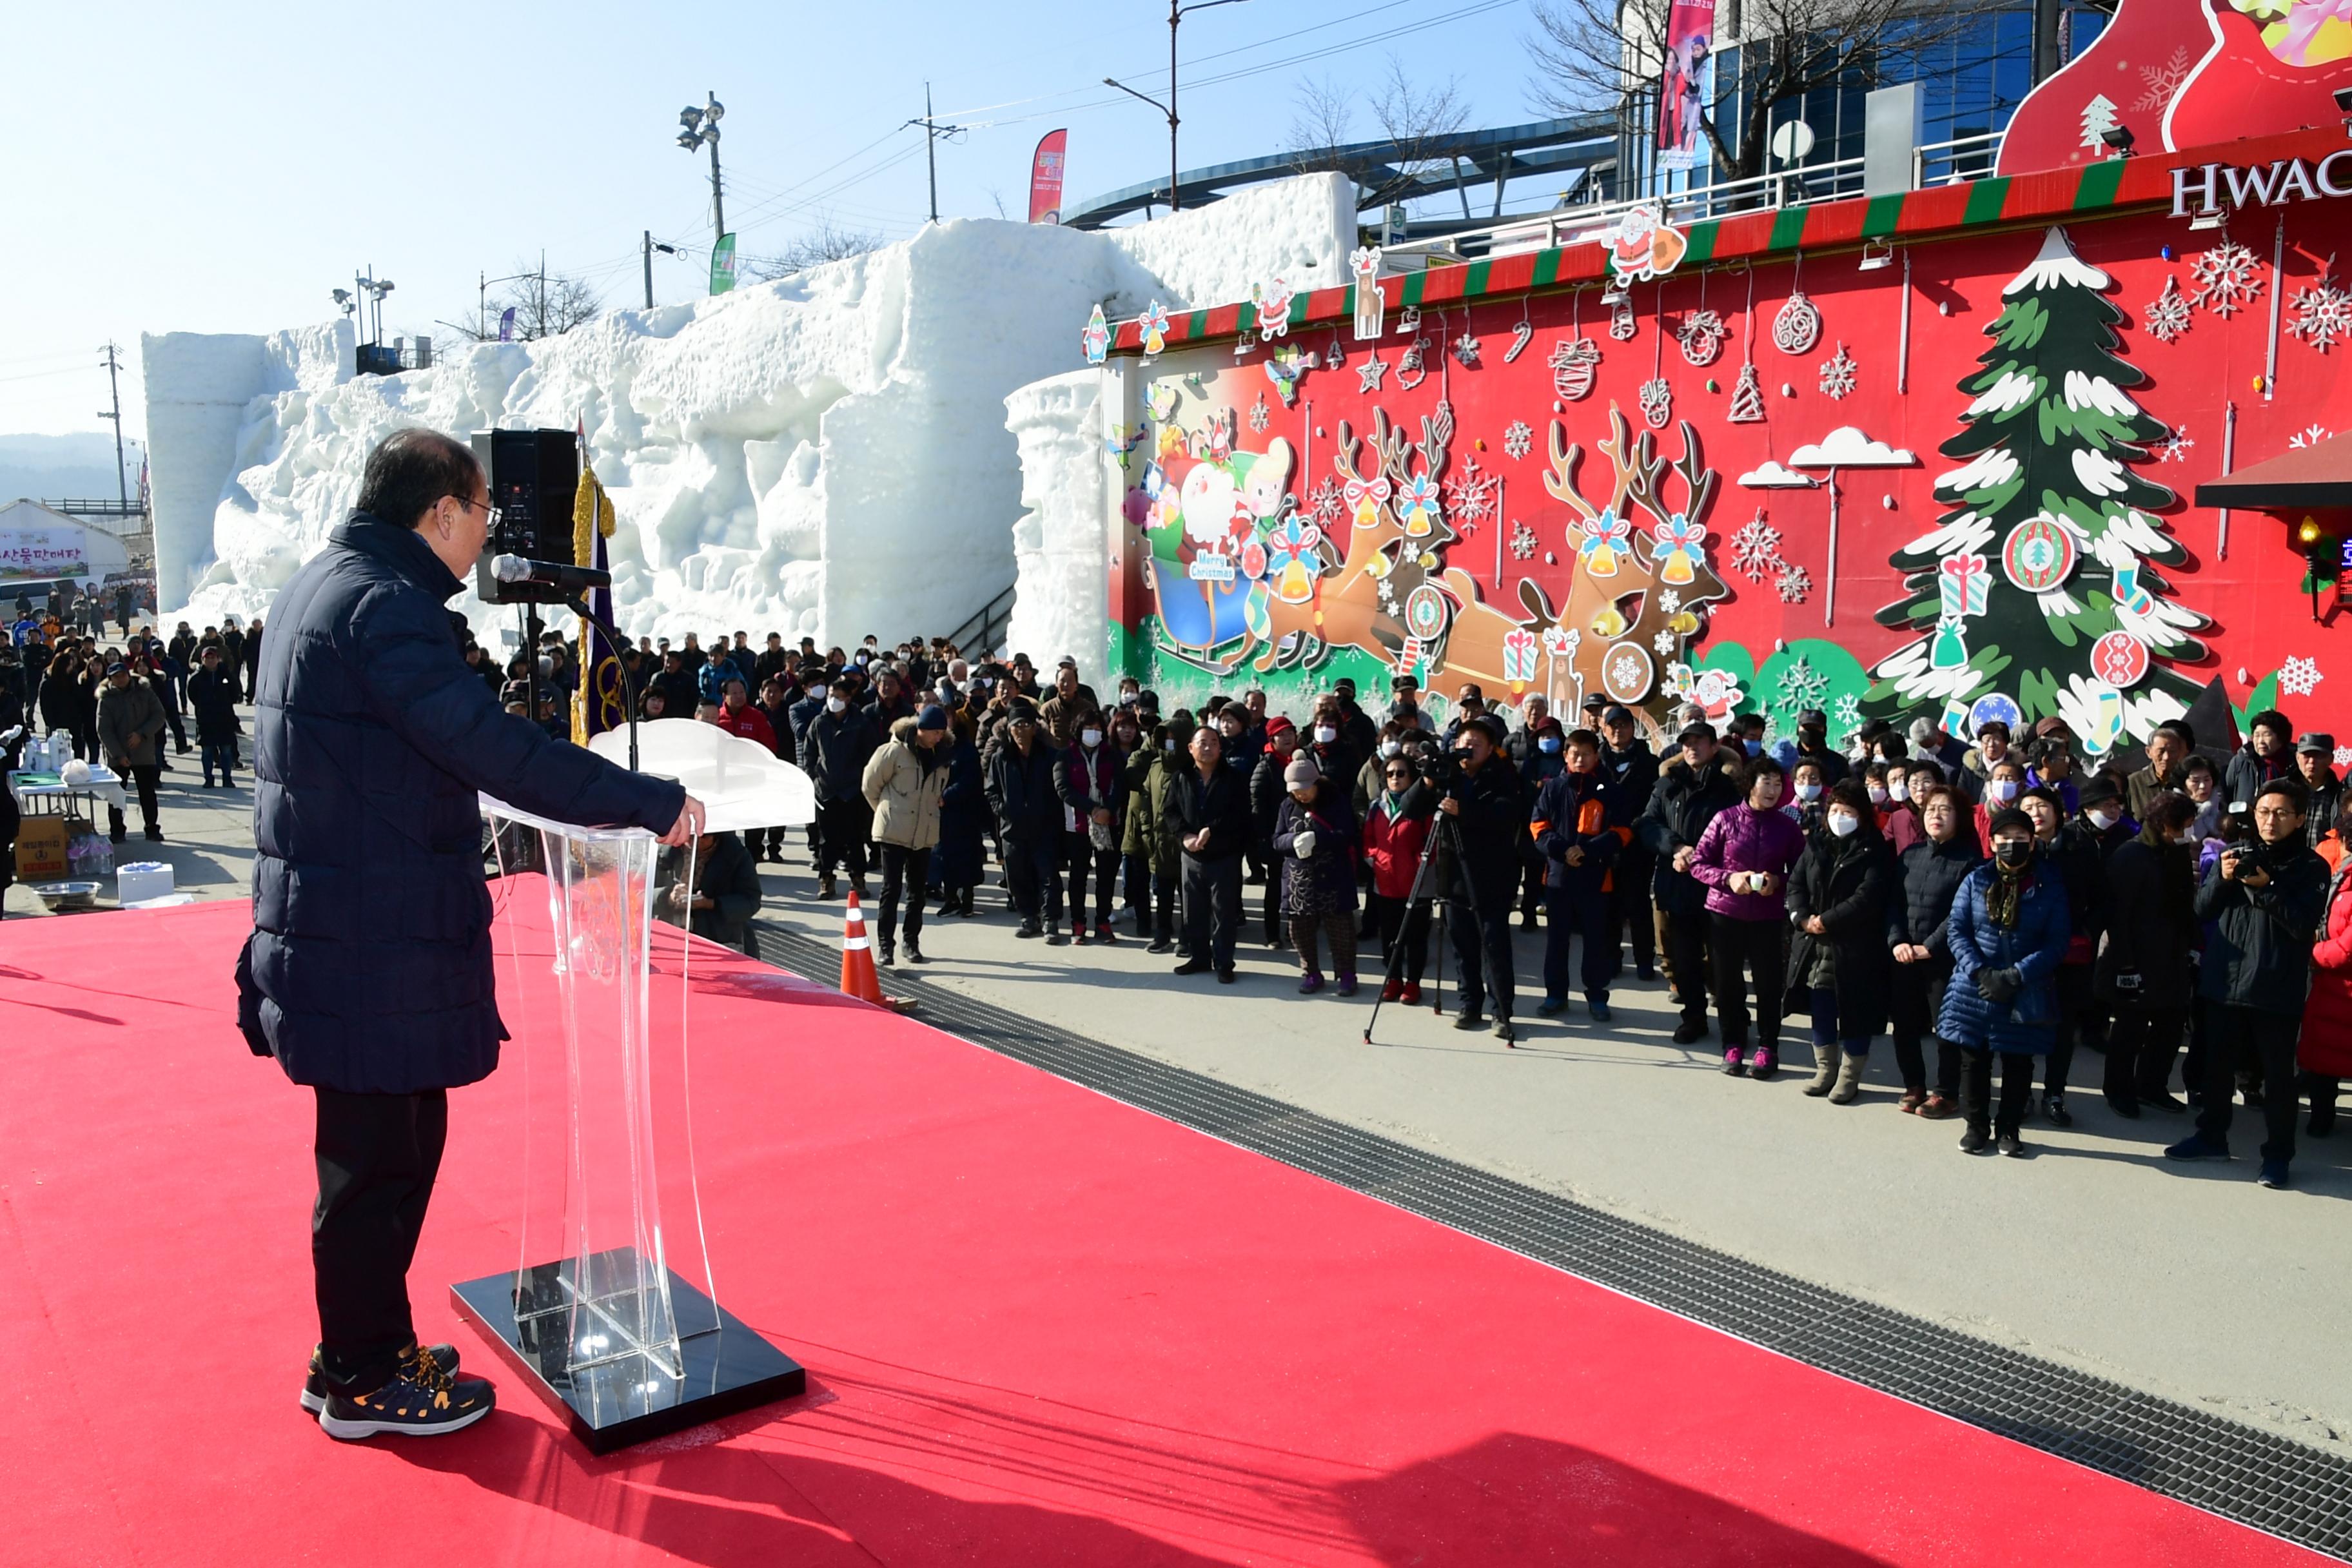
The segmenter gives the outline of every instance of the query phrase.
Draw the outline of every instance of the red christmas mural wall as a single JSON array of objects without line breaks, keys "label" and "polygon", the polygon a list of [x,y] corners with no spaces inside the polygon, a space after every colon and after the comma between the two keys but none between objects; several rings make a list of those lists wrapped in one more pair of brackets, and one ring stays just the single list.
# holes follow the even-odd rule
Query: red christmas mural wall
[{"label": "red christmas mural wall", "polygon": [[[1633,222],[1615,235],[1606,278],[1576,287],[1496,288],[1501,262],[1448,291],[1433,282],[1306,305],[1269,280],[1253,310],[1121,325],[1135,423],[1117,443],[1129,481],[1112,584],[1115,658],[1170,690],[1318,685],[1410,668],[1442,692],[1475,682],[1491,697],[1538,689],[1570,704],[1593,690],[1655,710],[1685,695],[1721,713],[1756,708],[1785,731],[1802,707],[1861,716],[2062,716],[2097,751],[2141,738],[2217,681],[2239,715],[2277,700],[2305,728],[2328,728],[2352,678],[2338,626],[2314,622],[2307,563],[2290,518],[2193,506],[2196,484],[2352,426],[2352,297],[2334,269],[2352,204],[2321,188],[2352,181],[2352,155],[2314,175],[2341,140],[2319,139],[2301,156],[2300,195],[2197,227],[2159,199],[2016,221],[1963,192],[1990,220],[1728,258],[1728,237]],[[1599,271],[1572,247],[1554,276]],[[2158,171],[2136,188],[2169,193]]]}]

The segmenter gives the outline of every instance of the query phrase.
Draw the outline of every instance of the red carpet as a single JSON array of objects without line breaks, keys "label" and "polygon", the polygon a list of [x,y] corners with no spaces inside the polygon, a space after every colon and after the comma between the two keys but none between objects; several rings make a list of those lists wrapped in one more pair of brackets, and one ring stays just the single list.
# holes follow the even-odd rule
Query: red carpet
[{"label": "red carpet", "polygon": [[293,1399],[313,1331],[307,1258],[310,1100],[234,1034],[231,963],[247,916],[233,902],[163,913],[14,921],[0,930],[0,1563],[70,1564],[1143,1563],[1716,1564],[2321,1563],[2320,1558],[2126,1485],[1789,1362],[907,1022],[698,948],[696,1103],[721,1299],[810,1368],[807,1398],[592,1461],[448,1309],[446,1284],[511,1264],[521,1079],[516,1057],[488,1083],[454,1095],[450,1150],[412,1286],[421,1327],[501,1381],[502,1410],[470,1431],[431,1442],[332,1444]]}]

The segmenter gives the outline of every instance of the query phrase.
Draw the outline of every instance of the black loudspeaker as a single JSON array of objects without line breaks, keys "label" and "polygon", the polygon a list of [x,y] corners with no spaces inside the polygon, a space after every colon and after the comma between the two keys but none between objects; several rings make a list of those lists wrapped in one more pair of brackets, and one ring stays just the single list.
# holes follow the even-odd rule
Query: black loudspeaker
[{"label": "black loudspeaker", "polygon": [[562,595],[546,588],[497,583],[488,564],[498,555],[511,554],[533,561],[575,565],[572,515],[580,472],[577,435],[571,429],[499,429],[474,433],[470,447],[487,473],[491,503],[501,514],[477,567],[477,593],[484,603],[561,602]]}]

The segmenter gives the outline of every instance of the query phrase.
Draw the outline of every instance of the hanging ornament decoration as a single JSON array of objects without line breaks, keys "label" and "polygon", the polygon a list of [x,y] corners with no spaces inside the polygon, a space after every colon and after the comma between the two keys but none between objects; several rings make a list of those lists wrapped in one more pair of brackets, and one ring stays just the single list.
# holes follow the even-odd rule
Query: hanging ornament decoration
[{"label": "hanging ornament decoration", "polygon": [[1295,344],[1285,344],[1262,363],[1286,408],[1293,406],[1297,398],[1298,384],[1314,363],[1311,352],[1302,353]]},{"label": "hanging ornament decoration", "polygon": [[2168,274],[2163,290],[2145,310],[2143,319],[2147,330],[2158,342],[2171,343],[2192,324],[2190,302],[2180,294],[2177,277]]},{"label": "hanging ornament decoration", "polygon": [[1503,444],[1507,456],[1516,459],[1523,459],[1531,449],[1532,440],[1531,428],[1525,420],[1515,420],[1505,431]]},{"label": "hanging ornament decoration", "polygon": [[1234,359],[1242,359],[1246,357],[1251,350],[1256,345],[1257,339],[1251,330],[1244,328],[1237,331],[1233,353]]},{"label": "hanging ornament decoration", "polygon": [[1263,391],[1259,391],[1248,416],[1249,423],[1254,432],[1262,433],[1266,429],[1270,422],[1271,414]]},{"label": "hanging ornament decoration", "polygon": [[1339,335],[1335,330],[1331,342],[1323,357],[1323,368],[1328,371],[1337,371],[1345,367],[1347,362],[1345,351]]},{"label": "hanging ornament decoration", "polygon": [[1143,353],[1148,356],[1154,356],[1163,352],[1166,346],[1166,334],[1170,321],[1169,312],[1164,305],[1155,300],[1150,302],[1139,321]]},{"label": "hanging ornament decoration", "polygon": [[2119,689],[2135,686],[2147,675],[2151,659],[2147,643],[2128,630],[2118,628],[2104,634],[2093,644],[2091,664],[2094,678]]},{"label": "hanging ornament decoration", "polygon": [[1502,638],[1503,668],[1506,680],[1517,692],[1536,679],[1541,647],[1538,635],[1523,626],[1507,631]]},{"label": "hanging ornament decoration", "polygon": [[1414,476],[1402,486],[1398,493],[1396,510],[1407,535],[1418,538],[1430,534],[1441,519],[1440,486],[1431,475],[1425,472]]},{"label": "hanging ornament decoration", "polygon": [[2002,548],[2002,569],[2012,584],[2023,591],[2038,594],[2058,587],[2073,574],[2078,558],[2076,543],[2069,529],[2047,517],[2031,518],[2011,531]]},{"label": "hanging ornament decoration", "polygon": [[1411,390],[1417,387],[1426,376],[1424,356],[1427,340],[1417,336],[1402,353],[1397,365],[1397,386],[1403,390]]},{"label": "hanging ornament decoration", "polygon": [[1630,300],[1620,300],[1613,308],[1609,332],[1612,340],[1622,342],[1632,341],[1637,334],[1638,325]]},{"label": "hanging ornament decoration", "polygon": [[1812,584],[1810,575],[1803,568],[1783,563],[1775,583],[1776,595],[1783,605],[1795,605],[1803,604],[1811,593]]},{"label": "hanging ornament decoration", "polygon": [[1856,383],[1857,364],[1840,342],[1833,356],[1821,364],[1819,384],[1821,392],[1834,400],[1842,400],[1853,392]]},{"label": "hanging ornament decoration", "polygon": [[2155,612],[2154,595],[2143,582],[2144,567],[2137,556],[2126,553],[2113,574],[2113,590],[2116,605],[2123,613],[2137,616],[2146,616]]},{"label": "hanging ornament decoration", "polygon": [[1106,362],[1111,334],[1102,304],[1097,302],[1081,332],[1081,344],[1087,363],[1099,365]]},{"label": "hanging ornament decoration", "polygon": [[1278,276],[1264,285],[1253,285],[1251,296],[1259,333],[1265,340],[1287,335],[1289,324],[1288,317],[1297,291]]},{"label": "hanging ornament decoration", "polygon": [[2256,255],[2243,245],[2227,238],[2200,256],[2190,268],[2191,279],[2196,286],[2189,301],[2226,319],[2240,309],[2252,303],[2264,284]]},{"label": "hanging ornament decoration", "polygon": [[1621,518],[1612,510],[1584,520],[1580,526],[1582,537],[1576,542],[1580,569],[1588,575],[1598,578],[1613,577],[1618,574],[1620,557],[1631,553],[1631,521]]},{"label": "hanging ornament decoration", "polygon": [[2003,694],[1996,692],[1979,697],[1969,708],[1969,724],[1972,731],[1980,730],[1988,723],[1997,721],[2008,725],[2013,730],[2022,723],[2022,711],[2014,700]]},{"label": "hanging ornament decoration", "polygon": [[1378,247],[1360,247],[1350,252],[1349,262],[1353,286],[1353,336],[1359,341],[1377,340],[1382,333],[1385,300],[1377,280],[1382,253]]},{"label": "hanging ornament decoration", "polygon": [[1591,337],[1559,340],[1548,362],[1552,373],[1556,395],[1569,401],[1580,401],[1592,391],[1601,353]]},{"label": "hanging ornament decoration", "polygon": [[1642,384],[1638,392],[1638,399],[1645,422],[1650,428],[1662,429],[1668,424],[1672,416],[1672,388],[1664,377],[1654,377]]},{"label": "hanging ornament decoration", "polygon": [[1401,335],[1412,335],[1418,331],[1422,319],[1422,310],[1418,305],[1407,305],[1400,314],[1397,329]]},{"label": "hanging ornament decoration", "polygon": [[1607,650],[1602,660],[1602,686],[1608,695],[1619,702],[1637,703],[1648,696],[1654,680],[1654,665],[1649,651],[1634,641],[1618,643]]},{"label": "hanging ornament decoration", "polygon": [[1760,423],[1765,418],[1765,404],[1755,365],[1751,363],[1743,366],[1732,390],[1727,418],[1731,423]]},{"label": "hanging ornament decoration", "polygon": [[1465,331],[1454,340],[1451,350],[1456,361],[1465,368],[1480,368],[1480,341],[1465,328]]},{"label": "hanging ornament decoration", "polygon": [[1402,619],[1409,633],[1425,643],[1433,641],[1444,631],[1449,616],[1450,606],[1444,594],[1433,584],[1424,583],[1414,587],[1405,597]]},{"label": "hanging ornament decoration", "polygon": [[1969,661],[1965,633],[1965,622],[1958,617],[1947,616],[1937,619],[1930,653],[1930,667],[1937,669],[1953,669],[1966,667]]},{"label": "hanging ornament decoration", "polygon": [[2352,337],[2352,295],[2330,279],[2335,257],[2331,256],[2314,283],[2298,290],[2290,301],[2298,317],[2286,330],[2324,354],[2336,343]]},{"label": "hanging ornament decoration", "polygon": [[1659,563],[1658,579],[1664,584],[1686,585],[1695,582],[1696,572],[1706,565],[1704,543],[1706,533],[1704,524],[1678,512],[1654,525],[1653,559]]},{"label": "hanging ornament decoration", "polygon": [[1381,509],[1392,493],[1391,479],[1384,476],[1371,479],[1348,479],[1343,493],[1356,528],[1370,528],[1379,526]]},{"label": "hanging ornament decoration", "polygon": [[1360,379],[1360,392],[1373,393],[1380,391],[1382,377],[1391,365],[1380,357],[1376,347],[1366,361],[1358,367]]},{"label": "hanging ornament decoration", "polygon": [[1981,553],[1970,552],[1966,554],[1947,556],[1938,563],[1939,616],[1951,619],[1986,613],[1990,585],[1989,564]]},{"label": "hanging ornament decoration", "polygon": [[1532,324],[1527,314],[1528,300],[1523,297],[1523,311],[1521,319],[1515,327],[1512,344],[1504,353],[1503,362],[1507,364],[1513,363],[1531,341],[1533,331]]},{"label": "hanging ornament decoration", "polygon": [[1711,310],[1698,310],[1683,318],[1678,335],[1680,351],[1687,363],[1694,366],[1704,366],[1713,363],[1719,355],[1727,331],[1719,313]]},{"label": "hanging ornament decoration", "polygon": [[1822,322],[1819,311],[1808,296],[1800,291],[1793,292],[1776,315],[1773,323],[1773,342],[1780,351],[1790,355],[1801,355],[1810,352],[1817,343],[1821,333]]}]

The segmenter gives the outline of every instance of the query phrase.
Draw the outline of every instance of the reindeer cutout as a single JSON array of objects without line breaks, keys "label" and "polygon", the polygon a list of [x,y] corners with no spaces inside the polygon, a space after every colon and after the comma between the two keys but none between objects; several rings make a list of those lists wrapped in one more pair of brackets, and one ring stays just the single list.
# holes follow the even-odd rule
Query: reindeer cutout
[{"label": "reindeer cutout", "polygon": [[[1690,639],[1703,629],[1704,606],[1728,595],[1707,558],[1706,521],[1719,479],[1706,464],[1698,434],[1690,420],[1679,423],[1684,456],[1673,462],[1656,454],[1654,436],[1636,432],[1614,402],[1610,408],[1611,433],[1598,447],[1612,467],[1606,500],[1589,500],[1578,483],[1582,447],[1567,440],[1560,422],[1551,423],[1546,490],[1578,515],[1566,538],[1575,552],[1571,589],[1557,621],[1561,636],[1551,638],[1554,700],[1578,700],[1593,689],[1631,707],[1655,698],[1666,666],[1684,660]],[[1664,488],[1670,479],[1679,479],[1680,504],[1669,503]]]}]

